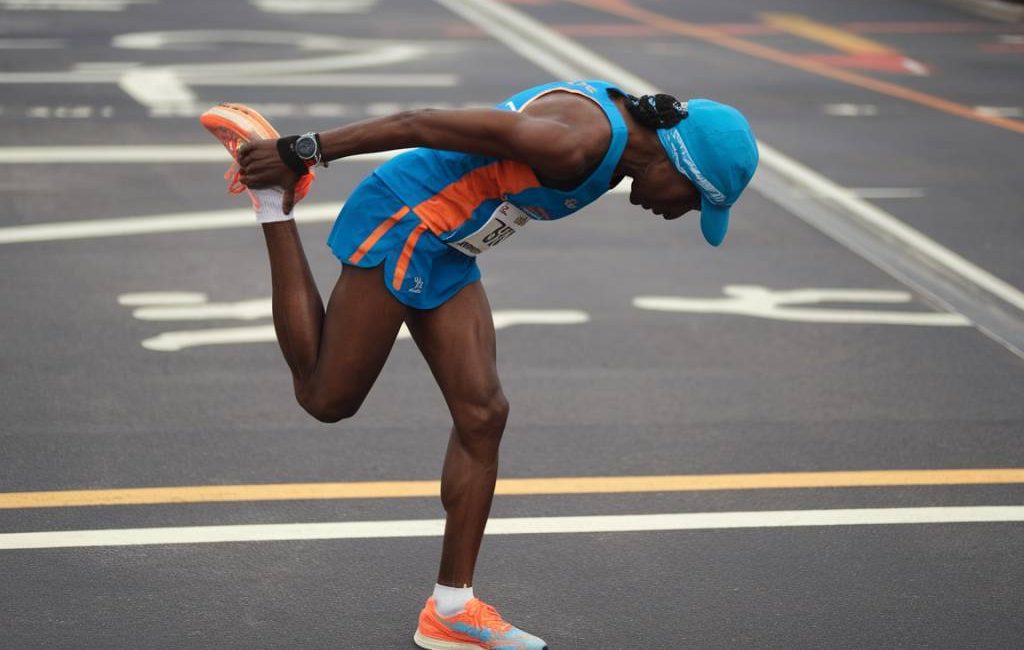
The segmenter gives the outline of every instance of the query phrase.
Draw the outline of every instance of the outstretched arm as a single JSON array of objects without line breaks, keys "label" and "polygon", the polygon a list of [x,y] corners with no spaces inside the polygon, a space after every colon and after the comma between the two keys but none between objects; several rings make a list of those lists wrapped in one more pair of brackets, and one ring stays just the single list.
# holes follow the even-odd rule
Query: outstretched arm
[{"label": "outstretched arm", "polygon": [[[522,162],[530,166],[542,177],[558,180],[578,178],[586,169],[585,150],[576,131],[568,125],[556,120],[496,109],[457,109],[453,110],[423,109],[363,121],[320,133],[325,159],[333,160],[353,155],[413,147],[424,147],[483,155]],[[249,144],[240,152],[241,181],[250,188],[278,186],[290,189],[298,178],[280,159],[274,140]]]},{"label": "outstretched arm", "polygon": [[320,134],[329,160],[346,156],[409,147],[424,147],[484,155],[523,162],[543,173],[561,177],[578,172],[583,163],[581,148],[577,146],[575,135],[569,126],[553,119],[533,117],[527,114],[493,109],[468,109],[449,110],[427,109],[401,113],[388,117],[361,122]]}]

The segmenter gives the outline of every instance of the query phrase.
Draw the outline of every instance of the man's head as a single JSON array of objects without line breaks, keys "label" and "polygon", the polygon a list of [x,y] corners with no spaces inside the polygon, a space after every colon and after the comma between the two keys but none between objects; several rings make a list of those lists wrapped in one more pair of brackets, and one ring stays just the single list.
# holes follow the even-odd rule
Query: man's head
[{"label": "man's head", "polygon": [[636,112],[645,111],[649,117],[641,122],[654,128],[666,157],[655,161],[643,175],[635,179],[631,201],[670,219],[678,217],[691,209],[701,210],[701,229],[706,241],[717,247],[725,237],[728,226],[730,208],[740,196],[753,175],[758,163],[758,151],[755,137],[747,121],[741,113],[733,107],[706,99],[693,99],[687,102],[679,102],[667,94],[630,99]]}]

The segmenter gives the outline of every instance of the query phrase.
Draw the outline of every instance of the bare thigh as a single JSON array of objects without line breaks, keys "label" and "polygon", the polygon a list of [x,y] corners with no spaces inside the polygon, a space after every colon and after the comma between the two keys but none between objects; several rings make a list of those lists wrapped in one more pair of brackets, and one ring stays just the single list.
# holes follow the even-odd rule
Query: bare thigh
[{"label": "bare thigh", "polygon": [[327,419],[338,419],[351,416],[359,407],[375,381],[388,357],[408,309],[389,292],[385,284],[383,265],[369,269],[345,265],[328,302],[321,336],[317,367],[302,389],[304,399],[309,401],[312,407],[333,416]]},{"label": "bare thigh", "polygon": [[410,309],[406,319],[412,335],[425,358],[443,394],[455,422],[456,429],[465,434],[471,434],[483,427],[487,429],[494,417],[507,408],[497,372],[495,334],[490,306],[481,282],[474,282],[464,288],[451,299],[436,309],[424,311]]}]

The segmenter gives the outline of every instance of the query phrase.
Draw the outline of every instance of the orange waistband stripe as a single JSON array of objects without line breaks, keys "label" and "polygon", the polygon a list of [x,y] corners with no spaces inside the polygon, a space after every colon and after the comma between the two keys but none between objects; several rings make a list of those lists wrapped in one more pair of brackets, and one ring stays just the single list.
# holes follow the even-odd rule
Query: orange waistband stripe
[{"label": "orange waistband stripe", "polygon": [[412,255],[419,238],[428,229],[425,224],[421,223],[413,229],[406,241],[397,263],[393,279],[392,286],[396,291],[401,289]]},{"label": "orange waistband stripe", "polygon": [[350,256],[348,261],[353,264],[357,264],[377,242],[410,211],[409,207],[403,206],[386,220],[379,224],[369,236],[363,241],[355,252]]},{"label": "orange waistband stripe", "polygon": [[505,194],[512,194],[541,185],[531,167],[518,161],[500,160],[475,169],[449,185],[436,195],[414,207],[415,213],[436,235],[456,229],[471,218],[473,212],[484,200],[499,198]]}]

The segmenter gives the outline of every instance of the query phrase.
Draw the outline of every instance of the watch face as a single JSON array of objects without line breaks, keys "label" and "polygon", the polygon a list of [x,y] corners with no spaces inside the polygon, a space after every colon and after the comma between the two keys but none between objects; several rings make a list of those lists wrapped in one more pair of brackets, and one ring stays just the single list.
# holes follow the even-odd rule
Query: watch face
[{"label": "watch face", "polygon": [[314,157],[316,150],[316,143],[313,137],[305,136],[301,136],[295,143],[295,152],[301,159],[308,159]]}]

